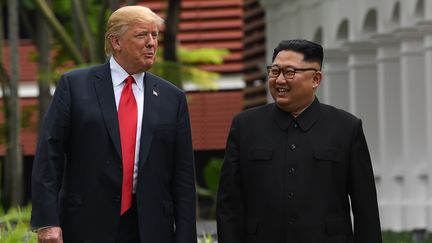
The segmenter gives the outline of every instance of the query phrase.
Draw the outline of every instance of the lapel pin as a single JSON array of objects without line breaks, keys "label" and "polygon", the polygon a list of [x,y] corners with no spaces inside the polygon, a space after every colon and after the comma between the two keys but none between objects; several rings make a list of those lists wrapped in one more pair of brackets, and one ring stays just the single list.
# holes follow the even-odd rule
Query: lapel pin
[{"label": "lapel pin", "polygon": [[152,91],[152,92],[154,96],[158,96],[158,92],[155,90]]}]

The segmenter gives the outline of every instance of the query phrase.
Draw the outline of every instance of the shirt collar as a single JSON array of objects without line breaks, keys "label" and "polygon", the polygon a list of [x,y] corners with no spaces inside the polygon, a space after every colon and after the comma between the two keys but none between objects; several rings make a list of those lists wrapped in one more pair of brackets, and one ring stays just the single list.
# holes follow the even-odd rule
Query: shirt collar
[{"label": "shirt collar", "polygon": [[[124,81],[129,75],[122,67],[118,64],[113,56],[111,56],[109,61],[110,65],[111,75],[114,88],[115,87],[121,85]],[[141,73],[137,73],[132,75],[139,90],[142,91],[143,89],[143,82],[145,74],[145,72]]]}]

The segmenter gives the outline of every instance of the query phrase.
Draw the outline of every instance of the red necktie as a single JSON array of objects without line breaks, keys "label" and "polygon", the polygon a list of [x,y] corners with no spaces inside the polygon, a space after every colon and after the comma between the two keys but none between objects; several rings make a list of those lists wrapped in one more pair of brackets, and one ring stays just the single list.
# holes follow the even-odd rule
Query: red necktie
[{"label": "red necktie", "polygon": [[132,89],[132,85],[135,81],[132,76],[128,76],[125,80],[125,84],[122,91],[119,104],[118,113],[119,124],[122,154],[123,173],[121,207],[121,215],[131,207],[132,201],[133,174],[134,168],[136,136],[137,122],[137,104]]}]

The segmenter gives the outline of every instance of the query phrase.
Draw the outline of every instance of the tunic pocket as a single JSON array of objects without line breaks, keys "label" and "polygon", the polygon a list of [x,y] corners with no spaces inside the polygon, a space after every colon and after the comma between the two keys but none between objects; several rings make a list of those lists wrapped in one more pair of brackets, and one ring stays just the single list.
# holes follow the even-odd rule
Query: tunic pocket
[{"label": "tunic pocket", "polygon": [[315,148],[314,151],[314,158],[320,161],[331,161],[340,162],[342,157],[342,154],[340,149],[331,147],[323,147],[325,148],[319,147],[321,148]]},{"label": "tunic pocket", "polygon": [[251,150],[250,148],[248,155],[248,159],[252,161],[268,161],[272,159],[273,157],[273,150],[269,148],[252,148]]}]

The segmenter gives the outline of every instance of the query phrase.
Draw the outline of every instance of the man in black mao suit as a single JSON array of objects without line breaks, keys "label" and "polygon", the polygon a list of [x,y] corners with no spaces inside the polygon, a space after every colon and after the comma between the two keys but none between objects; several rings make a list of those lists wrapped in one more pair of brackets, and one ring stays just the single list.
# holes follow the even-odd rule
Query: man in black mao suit
[{"label": "man in black mao suit", "polygon": [[305,40],[290,40],[281,42],[274,51],[271,67],[267,67],[269,88],[275,103],[247,110],[236,116],[233,120],[227,144],[225,158],[221,174],[217,210],[218,243],[227,243],[377,243],[382,242],[375,185],[370,156],[362,128],[361,120],[346,112],[331,106],[320,103],[315,96],[315,92],[322,78],[321,70],[323,58],[323,48],[318,44]]},{"label": "man in black mao suit", "polygon": [[[128,6],[116,10],[108,20],[105,44],[107,54],[111,55],[109,63],[68,72],[61,77],[43,125],[32,174],[32,227],[37,231],[40,242],[93,242],[191,243],[196,241],[194,168],[190,126],[185,94],[173,85],[147,71],[153,64],[156,56],[158,32],[163,20],[149,9],[142,6]],[[124,112],[126,92],[133,111]],[[125,118],[134,125],[123,126]],[[128,157],[131,163],[125,165]]]}]

